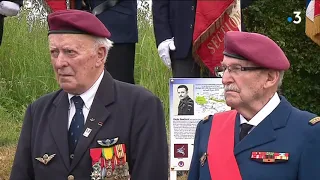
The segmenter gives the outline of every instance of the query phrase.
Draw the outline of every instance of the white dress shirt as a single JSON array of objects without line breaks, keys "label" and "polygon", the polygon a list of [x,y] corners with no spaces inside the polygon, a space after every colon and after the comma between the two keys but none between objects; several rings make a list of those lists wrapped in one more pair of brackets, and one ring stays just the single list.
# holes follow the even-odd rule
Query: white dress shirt
[{"label": "white dress shirt", "polygon": [[247,121],[240,113],[240,125],[244,123],[246,123],[252,125],[253,125],[253,127],[249,132],[249,133],[261,122],[279,105],[280,101],[280,99],[278,93],[276,92],[272,98],[270,100],[255,116],[249,121]]},{"label": "white dress shirt", "polygon": [[[99,86],[103,77],[104,73],[104,71],[103,71],[100,76],[90,89],[85,92],[82,94],[80,96],[84,102],[84,106],[83,110],[84,118],[85,123],[90,110],[92,104],[96,93]],[[74,95],[68,93],[69,104],[70,104],[69,108],[68,119],[69,119],[68,124],[68,129],[69,129],[72,119],[75,113],[75,106],[72,100],[71,99]]]}]

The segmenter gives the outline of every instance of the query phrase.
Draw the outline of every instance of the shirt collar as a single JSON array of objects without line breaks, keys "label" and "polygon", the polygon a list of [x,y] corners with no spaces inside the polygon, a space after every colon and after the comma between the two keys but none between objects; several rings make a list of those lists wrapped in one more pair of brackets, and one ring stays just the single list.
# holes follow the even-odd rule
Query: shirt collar
[{"label": "shirt collar", "polygon": [[256,126],[263,120],[279,105],[280,101],[280,99],[278,93],[276,92],[270,100],[250,121],[247,121],[240,113],[240,124],[246,123],[251,125]]},{"label": "shirt collar", "polygon": [[[90,109],[93,102],[93,100],[100,84],[104,75],[104,71],[103,71],[100,76],[93,85],[92,87],[82,94],[80,96],[84,102],[85,107],[88,109]],[[72,104],[71,99],[74,95],[68,93],[69,104],[71,105]]]}]

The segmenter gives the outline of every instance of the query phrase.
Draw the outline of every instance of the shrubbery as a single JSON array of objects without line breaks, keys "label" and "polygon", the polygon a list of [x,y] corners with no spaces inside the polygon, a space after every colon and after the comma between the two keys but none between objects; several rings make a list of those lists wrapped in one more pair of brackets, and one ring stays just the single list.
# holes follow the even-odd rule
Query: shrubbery
[{"label": "shrubbery", "polygon": [[[266,1],[259,0],[254,2],[251,6],[243,11],[247,31],[262,33],[268,36],[274,40],[279,44],[286,54],[291,63],[291,69],[285,73],[284,82],[282,88],[282,92],[292,104],[301,109],[307,110],[320,115],[320,89],[320,47],[305,35],[305,17],[306,5],[305,1],[297,0],[264,0]],[[290,16],[294,18],[293,11],[301,11],[302,20],[300,24],[289,23],[286,18]]]}]

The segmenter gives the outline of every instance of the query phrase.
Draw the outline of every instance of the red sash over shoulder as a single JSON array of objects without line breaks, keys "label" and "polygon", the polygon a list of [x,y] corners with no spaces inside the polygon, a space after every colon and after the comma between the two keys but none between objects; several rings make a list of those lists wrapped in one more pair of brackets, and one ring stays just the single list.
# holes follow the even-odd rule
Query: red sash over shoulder
[{"label": "red sash over shoulder", "polygon": [[234,110],[229,111],[215,114],[212,123],[208,144],[208,164],[211,177],[212,180],[242,180],[241,176],[234,154],[234,137],[235,121],[237,112]]}]

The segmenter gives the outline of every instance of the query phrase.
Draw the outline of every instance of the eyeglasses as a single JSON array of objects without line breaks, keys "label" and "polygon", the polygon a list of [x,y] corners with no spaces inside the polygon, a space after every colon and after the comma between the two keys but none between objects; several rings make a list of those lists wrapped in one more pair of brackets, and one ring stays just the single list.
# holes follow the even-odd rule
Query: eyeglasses
[{"label": "eyeglasses", "polygon": [[268,69],[264,67],[243,67],[240,65],[232,65],[228,66],[222,65],[224,66],[219,66],[215,67],[215,73],[216,77],[222,77],[226,69],[229,73],[238,74],[240,70],[241,71],[251,71],[255,70]]}]

